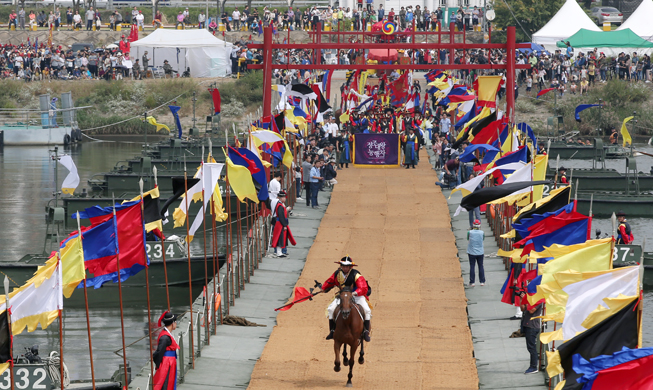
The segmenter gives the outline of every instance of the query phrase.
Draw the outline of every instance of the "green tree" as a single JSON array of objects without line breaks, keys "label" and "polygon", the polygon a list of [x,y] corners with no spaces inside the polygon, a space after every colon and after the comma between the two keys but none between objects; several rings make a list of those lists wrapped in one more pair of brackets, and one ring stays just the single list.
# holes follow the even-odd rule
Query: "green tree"
[{"label": "green tree", "polygon": [[[554,16],[566,0],[494,0],[494,9],[496,13],[496,18],[493,22],[493,25],[503,30],[509,26],[516,26],[516,37],[518,42],[527,42],[531,41],[531,36],[545,25]],[[496,38],[505,41],[505,34],[500,34]]]}]

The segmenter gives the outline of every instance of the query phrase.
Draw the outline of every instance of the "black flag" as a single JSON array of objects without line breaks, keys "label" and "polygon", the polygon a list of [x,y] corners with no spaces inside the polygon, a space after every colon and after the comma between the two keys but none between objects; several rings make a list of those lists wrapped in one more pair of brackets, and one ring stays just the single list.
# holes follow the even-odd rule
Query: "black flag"
[{"label": "black flag", "polygon": [[634,301],[610,317],[559,346],[558,350],[561,360],[561,364],[564,369],[566,382],[562,390],[580,390],[584,384],[576,381],[579,376],[572,368],[573,363],[572,356],[578,354],[587,360],[602,355],[610,355],[619,351],[624,347],[632,349],[637,348],[638,338],[638,313],[637,306],[639,299]]},{"label": "black flag", "polygon": [[530,186],[545,184],[550,184],[550,181],[529,181],[527,182],[519,182],[506,184],[479,189],[468,195],[463,198],[460,205],[468,211],[480,206],[480,205],[502,198],[522,189],[526,188]]},{"label": "black flag", "polygon": [[0,373],[4,372],[5,369],[9,368],[9,365],[12,359],[11,351],[12,349],[12,337],[10,329],[8,310],[3,311],[5,312],[0,313]]}]

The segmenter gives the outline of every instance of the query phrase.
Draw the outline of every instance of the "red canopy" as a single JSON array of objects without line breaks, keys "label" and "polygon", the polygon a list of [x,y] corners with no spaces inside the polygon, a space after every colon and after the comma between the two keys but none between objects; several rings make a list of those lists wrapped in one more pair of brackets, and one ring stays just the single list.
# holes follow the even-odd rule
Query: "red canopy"
[{"label": "red canopy", "polygon": [[396,61],[398,58],[398,53],[396,49],[370,49],[368,53],[368,59],[383,62],[392,61]]}]

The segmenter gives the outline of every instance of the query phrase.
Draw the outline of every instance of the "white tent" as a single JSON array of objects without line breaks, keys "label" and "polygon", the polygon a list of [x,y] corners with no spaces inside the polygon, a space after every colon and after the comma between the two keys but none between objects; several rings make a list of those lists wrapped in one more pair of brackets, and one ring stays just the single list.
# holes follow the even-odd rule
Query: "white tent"
[{"label": "white tent", "polygon": [[217,38],[205,29],[181,30],[159,29],[145,37],[131,43],[130,57],[134,59],[141,59],[145,51],[148,51],[149,66],[163,67],[164,60],[168,60],[170,65],[181,74],[186,68],[190,67],[192,77],[222,77],[231,73],[231,63],[230,56],[233,45]]},{"label": "white tent", "polygon": [[635,11],[631,15],[617,30],[621,30],[629,28],[640,37],[649,41],[653,41],[653,23],[651,23],[651,15],[653,15],[653,0],[643,0]]},{"label": "white tent", "polygon": [[575,0],[567,0],[557,13],[553,17],[542,29],[533,34],[532,38],[532,42],[542,45],[552,53],[557,49],[556,44],[557,41],[564,40],[578,32],[581,28],[593,31],[602,31],[585,13]]}]

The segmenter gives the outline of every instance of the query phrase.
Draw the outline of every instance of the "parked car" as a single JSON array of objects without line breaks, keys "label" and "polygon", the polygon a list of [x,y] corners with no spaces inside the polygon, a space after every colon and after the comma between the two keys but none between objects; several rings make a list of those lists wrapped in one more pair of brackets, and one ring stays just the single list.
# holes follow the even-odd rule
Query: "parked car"
[{"label": "parked car", "polygon": [[599,25],[603,25],[604,22],[608,22],[613,23],[617,25],[621,25],[623,21],[623,14],[617,9],[613,7],[592,7],[591,12],[593,18]]}]

